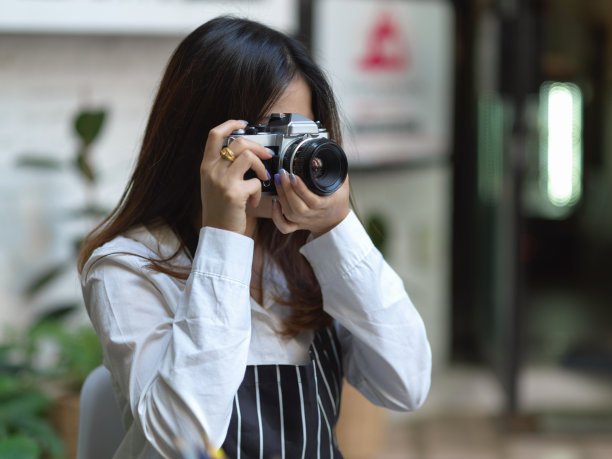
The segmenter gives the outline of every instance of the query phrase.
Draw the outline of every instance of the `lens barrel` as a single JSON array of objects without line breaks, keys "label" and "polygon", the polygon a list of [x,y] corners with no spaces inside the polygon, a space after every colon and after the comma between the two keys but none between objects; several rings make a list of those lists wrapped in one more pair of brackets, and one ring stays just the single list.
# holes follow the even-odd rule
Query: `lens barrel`
[{"label": "lens barrel", "polygon": [[330,195],[342,186],[347,175],[348,169],[346,154],[338,144],[326,138],[321,137],[311,139],[296,141],[287,148],[283,158],[283,168],[294,173],[301,178],[310,190],[319,195]]}]

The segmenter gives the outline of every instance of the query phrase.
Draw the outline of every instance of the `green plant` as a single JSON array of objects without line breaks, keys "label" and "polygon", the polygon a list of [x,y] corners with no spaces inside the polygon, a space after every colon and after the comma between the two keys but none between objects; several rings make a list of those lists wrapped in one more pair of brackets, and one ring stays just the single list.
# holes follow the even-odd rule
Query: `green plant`
[{"label": "green plant", "polygon": [[28,342],[27,356],[29,365],[35,366],[34,361],[43,346],[49,346],[53,348],[53,357],[43,365],[39,364],[37,375],[41,381],[59,381],[66,390],[73,392],[78,392],[87,375],[96,367],[101,364],[103,358],[101,346],[93,328],[89,324],[73,328],[68,327],[63,320],[45,318],[33,325],[27,334]]},{"label": "green plant", "polygon": [[376,213],[367,217],[365,221],[365,228],[373,243],[378,250],[384,255],[386,255],[387,245],[389,232],[386,220],[382,215]]},{"label": "green plant", "polygon": [[[70,160],[64,161],[37,154],[26,154],[19,159],[17,165],[46,172],[59,171],[67,168],[82,178],[85,188],[84,192],[86,199],[84,207],[77,209],[66,215],[70,218],[99,217],[106,215],[107,211],[93,200],[91,190],[97,183],[97,175],[91,161],[91,155],[94,144],[101,132],[106,118],[106,111],[101,109],[85,109],[79,111],[75,116],[73,122],[73,131],[79,142],[74,157]],[[74,269],[74,257],[70,257],[56,263],[42,271],[29,282],[24,291],[27,298],[31,299],[56,280],[69,269]],[[67,314],[81,306],[76,302],[69,302],[49,308],[55,316]],[[72,243],[75,255],[83,239],[79,238]]]},{"label": "green plant", "polygon": [[[83,305],[77,298],[45,307],[46,312],[32,326],[29,332],[30,340],[30,357],[44,344],[51,342],[57,348],[58,360],[53,372],[57,378],[61,373],[68,384],[77,388],[91,370],[101,363],[101,350],[93,329],[89,326],[70,331],[65,328],[64,319]],[[84,109],[77,112],[72,123],[73,131],[78,141],[76,152],[71,160],[64,161],[37,154],[23,155],[18,162],[18,166],[49,172],[65,169],[71,170],[81,178],[84,186],[85,205],[68,213],[66,218],[79,218],[100,217],[108,213],[94,201],[92,190],[99,180],[91,159],[94,144],[102,131],[106,117],[106,111],[102,109]],[[75,268],[76,255],[83,239],[79,238],[74,241],[70,256],[43,270],[32,278],[23,291],[27,300],[31,301],[67,271]]]},{"label": "green plant", "polygon": [[[48,306],[45,313],[23,332],[0,346],[0,458],[65,458],[63,442],[46,417],[54,402],[47,392],[41,389],[51,383],[59,383],[70,392],[77,392],[88,373],[102,362],[102,353],[100,344],[91,325],[72,328],[65,319],[83,305],[76,299]],[[85,218],[102,216],[107,212],[94,202],[92,190],[97,183],[97,176],[91,162],[91,155],[94,143],[101,131],[106,117],[105,110],[80,110],[73,119],[73,130],[78,140],[78,147],[72,160],[62,161],[40,155],[23,155],[18,162],[18,166],[46,172],[71,170],[83,180],[85,203],[83,207],[67,213],[66,218]],[[24,291],[25,298],[30,302],[70,269],[75,269],[76,254],[81,243],[79,239],[74,241],[70,256],[43,270],[30,281]]]},{"label": "green plant", "polygon": [[46,419],[46,415],[51,403],[50,398],[36,386],[37,379],[35,373],[29,365],[24,343],[18,341],[2,345],[0,349],[0,458],[20,458],[24,459],[46,457],[57,459],[64,457],[63,443],[58,435]]}]

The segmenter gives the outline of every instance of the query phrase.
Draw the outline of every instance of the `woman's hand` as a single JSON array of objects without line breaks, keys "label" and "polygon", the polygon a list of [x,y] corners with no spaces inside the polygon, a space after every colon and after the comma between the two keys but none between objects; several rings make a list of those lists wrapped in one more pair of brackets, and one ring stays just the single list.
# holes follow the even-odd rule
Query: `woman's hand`
[{"label": "woman's hand", "polygon": [[[247,127],[245,121],[230,120],[210,130],[200,169],[202,210],[202,226],[210,226],[245,234],[247,229],[247,222],[246,209],[247,203],[254,207],[258,206],[261,196],[261,180],[265,181],[270,179],[269,175],[261,160],[272,158],[272,152],[265,147],[255,142],[239,137],[231,143],[230,148],[236,157],[233,162],[223,158],[220,154],[224,138],[230,135],[234,130]],[[254,170],[257,177],[244,181],[244,174],[250,169]]]},{"label": "woman's hand", "polygon": [[348,177],[340,188],[332,194],[327,196],[321,196],[312,192],[299,177],[282,170],[274,176],[279,200],[273,205],[272,214],[272,219],[279,230],[283,233],[289,233],[301,229],[309,230],[315,238],[325,233],[333,228],[343,220],[349,212],[349,182]]}]

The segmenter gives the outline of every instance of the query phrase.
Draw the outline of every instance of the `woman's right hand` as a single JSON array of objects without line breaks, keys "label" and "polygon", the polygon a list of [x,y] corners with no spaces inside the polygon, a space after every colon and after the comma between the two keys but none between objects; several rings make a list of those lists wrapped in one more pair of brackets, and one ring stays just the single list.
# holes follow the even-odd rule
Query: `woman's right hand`
[{"label": "woman's right hand", "polygon": [[[246,213],[247,203],[254,207],[258,205],[261,198],[261,182],[271,179],[261,160],[272,158],[272,152],[262,145],[239,136],[230,146],[236,160],[232,162],[220,156],[224,138],[229,136],[234,130],[245,128],[247,123],[237,120],[229,120],[211,130],[208,136],[200,168],[201,195],[202,207],[202,226],[210,226],[245,234],[247,229],[247,218]],[[253,170],[258,178],[245,180],[244,175],[249,169]]]}]

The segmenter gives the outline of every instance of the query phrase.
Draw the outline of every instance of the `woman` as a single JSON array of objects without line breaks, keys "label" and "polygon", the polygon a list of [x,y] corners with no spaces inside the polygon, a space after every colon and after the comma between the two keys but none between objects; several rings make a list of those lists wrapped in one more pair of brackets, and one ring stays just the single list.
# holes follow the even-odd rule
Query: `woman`
[{"label": "woman", "polygon": [[[338,143],[341,139],[334,98],[325,78],[300,43],[259,23],[224,17],[204,23],[181,43],[170,60],[151,112],[138,162],[118,207],[85,241],[78,261],[86,306],[102,345],[127,433],[115,457],[178,457],[181,446],[204,447],[205,442],[226,452],[229,457],[341,457],[334,436],[343,376],[375,404],[404,411],[420,407],[430,387],[431,355],[422,320],[411,303],[398,276],[386,264],[349,207],[348,179],[336,193],[322,197],[311,192],[300,178],[282,171],[275,175],[277,197],[261,196],[261,181],[269,178],[262,161],[272,156],[266,147],[240,137],[229,144],[233,157],[221,156],[224,139],[248,123],[266,123],[271,113],[297,113],[322,123]],[[247,180],[243,176],[251,168],[258,177]]]}]

